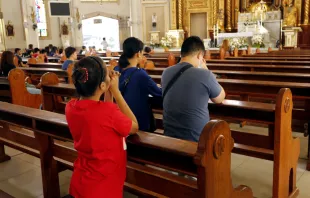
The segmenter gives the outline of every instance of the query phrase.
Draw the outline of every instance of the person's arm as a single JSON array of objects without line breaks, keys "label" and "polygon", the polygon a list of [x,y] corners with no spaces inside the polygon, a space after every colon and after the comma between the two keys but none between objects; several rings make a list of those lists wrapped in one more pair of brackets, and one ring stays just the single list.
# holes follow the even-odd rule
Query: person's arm
[{"label": "person's arm", "polygon": [[212,102],[217,103],[222,103],[225,98],[225,92],[223,88],[218,82],[216,79],[216,78],[212,72],[210,70],[210,73],[208,81],[206,82],[209,90],[209,95]]},{"label": "person's arm", "polygon": [[132,120],[132,126],[130,132],[130,134],[135,134],[138,130],[139,129],[138,122],[135,116],[124,99],[119,89],[119,76],[118,72],[111,71],[111,75],[110,73],[111,78],[111,82],[109,90],[110,90],[114,98],[122,113],[124,114]]},{"label": "person's arm", "polygon": [[152,78],[146,74],[147,75],[147,79],[148,93],[153,96],[156,97],[162,97],[162,88],[156,84]]}]

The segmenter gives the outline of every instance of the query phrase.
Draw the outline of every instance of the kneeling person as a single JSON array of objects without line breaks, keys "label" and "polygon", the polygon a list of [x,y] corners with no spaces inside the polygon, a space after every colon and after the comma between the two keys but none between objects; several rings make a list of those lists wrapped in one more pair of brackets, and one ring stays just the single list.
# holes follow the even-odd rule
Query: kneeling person
[{"label": "kneeling person", "polygon": [[221,103],[225,97],[225,92],[221,86],[217,81],[213,73],[209,71],[203,58],[205,50],[204,44],[200,38],[193,36],[185,40],[181,49],[181,59],[179,63],[172,67],[167,68],[162,75],[163,100],[164,114],[163,120],[165,131],[165,135],[172,137],[193,141],[198,141],[203,128],[209,120],[208,102],[210,98],[214,103]]}]

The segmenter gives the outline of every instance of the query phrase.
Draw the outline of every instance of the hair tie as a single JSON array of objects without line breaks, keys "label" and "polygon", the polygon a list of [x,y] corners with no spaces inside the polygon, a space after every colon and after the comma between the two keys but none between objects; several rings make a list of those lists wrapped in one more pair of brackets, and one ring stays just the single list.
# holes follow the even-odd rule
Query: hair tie
[{"label": "hair tie", "polygon": [[85,71],[85,73],[86,77],[84,78],[83,83],[86,83],[88,80],[88,70],[85,68],[80,68]]}]

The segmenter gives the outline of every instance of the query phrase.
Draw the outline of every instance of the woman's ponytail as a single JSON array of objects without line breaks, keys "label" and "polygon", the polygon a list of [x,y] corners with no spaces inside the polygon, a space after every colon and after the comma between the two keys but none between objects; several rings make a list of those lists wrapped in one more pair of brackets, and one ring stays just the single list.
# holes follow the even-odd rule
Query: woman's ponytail
[{"label": "woman's ponytail", "polygon": [[129,65],[131,64],[129,63],[128,59],[124,53],[120,56],[119,60],[119,64],[120,68],[125,68]]}]

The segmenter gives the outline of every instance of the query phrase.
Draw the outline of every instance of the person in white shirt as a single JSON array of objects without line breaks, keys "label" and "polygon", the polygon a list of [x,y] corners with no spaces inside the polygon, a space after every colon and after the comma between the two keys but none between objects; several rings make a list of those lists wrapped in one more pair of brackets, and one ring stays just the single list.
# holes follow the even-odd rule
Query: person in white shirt
[{"label": "person in white shirt", "polygon": [[104,39],[103,37],[103,40],[101,44],[103,46],[103,50],[106,51],[108,46],[108,44],[105,37]]}]

